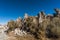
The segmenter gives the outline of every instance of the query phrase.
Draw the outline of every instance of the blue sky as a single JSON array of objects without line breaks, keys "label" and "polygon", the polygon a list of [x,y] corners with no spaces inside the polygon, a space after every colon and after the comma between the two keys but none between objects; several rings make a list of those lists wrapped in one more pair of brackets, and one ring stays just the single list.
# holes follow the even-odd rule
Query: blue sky
[{"label": "blue sky", "polygon": [[0,24],[4,24],[8,22],[9,20],[13,19],[14,20],[19,17],[19,16],[23,18],[24,17],[24,13],[29,13],[27,14],[32,16],[33,14],[33,16],[37,15],[39,11],[44,10],[44,11],[47,15],[48,13],[52,14],[54,12],[54,8],[60,8],[60,0],[0,0]]}]

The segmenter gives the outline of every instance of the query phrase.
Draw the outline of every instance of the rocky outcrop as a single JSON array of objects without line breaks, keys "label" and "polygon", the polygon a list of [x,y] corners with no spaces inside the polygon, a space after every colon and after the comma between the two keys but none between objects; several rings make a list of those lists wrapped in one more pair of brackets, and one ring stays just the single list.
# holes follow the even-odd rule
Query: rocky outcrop
[{"label": "rocky outcrop", "polygon": [[39,23],[43,22],[43,19],[45,19],[45,14],[42,10],[39,14]]},{"label": "rocky outcrop", "polygon": [[[51,14],[45,15],[45,13],[43,11],[39,12],[40,13],[36,16],[28,16],[28,14],[26,13],[23,19],[19,17],[20,18],[16,18],[18,19],[14,21],[14,20],[9,21],[7,24],[8,30],[4,32],[6,32],[8,36],[8,39],[11,40],[60,40],[60,30],[59,32],[60,28],[60,10],[58,9],[53,9],[55,10],[55,14],[53,15],[49,15]],[[7,33],[7,31],[8,31],[8,32]]]}]

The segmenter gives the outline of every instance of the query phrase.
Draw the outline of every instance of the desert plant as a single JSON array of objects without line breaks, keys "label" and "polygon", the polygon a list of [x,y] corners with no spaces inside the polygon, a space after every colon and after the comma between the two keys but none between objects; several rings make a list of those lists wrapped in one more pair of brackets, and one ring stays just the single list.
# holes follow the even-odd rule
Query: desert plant
[{"label": "desert plant", "polygon": [[17,26],[15,22],[16,21],[10,20],[7,24],[8,28],[9,27],[8,31],[10,31],[14,30]]}]

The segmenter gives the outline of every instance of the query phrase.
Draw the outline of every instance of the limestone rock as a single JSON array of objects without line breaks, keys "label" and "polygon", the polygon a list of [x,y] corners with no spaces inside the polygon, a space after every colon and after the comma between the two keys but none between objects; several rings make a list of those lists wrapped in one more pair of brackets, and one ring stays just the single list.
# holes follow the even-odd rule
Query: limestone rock
[{"label": "limestone rock", "polygon": [[27,19],[28,18],[28,14],[26,13],[25,12],[24,18]]},{"label": "limestone rock", "polygon": [[43,20],[45,17],[45,15],[43,11],[41,11],[39,15],[39,23],[43,22]]}]

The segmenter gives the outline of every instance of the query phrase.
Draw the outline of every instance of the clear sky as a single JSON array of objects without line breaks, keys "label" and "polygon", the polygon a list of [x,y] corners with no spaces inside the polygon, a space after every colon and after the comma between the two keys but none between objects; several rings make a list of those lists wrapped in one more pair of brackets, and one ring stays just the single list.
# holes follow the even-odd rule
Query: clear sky
[{"label": "clear sky", "polygon": [[37,15],[39,11],[44,10],[44,11],[47,15],[48,13],[52,14],[54,12],[54,8],[60,8],[60,0],[0,0],[0,24],[5,24],[7,22],[11,19],[15,20],[15,19],[19,17],[19,16],[23,18],[24,14],[24,13],[28,13],[28,15],[33,15],[33,16]]}]

